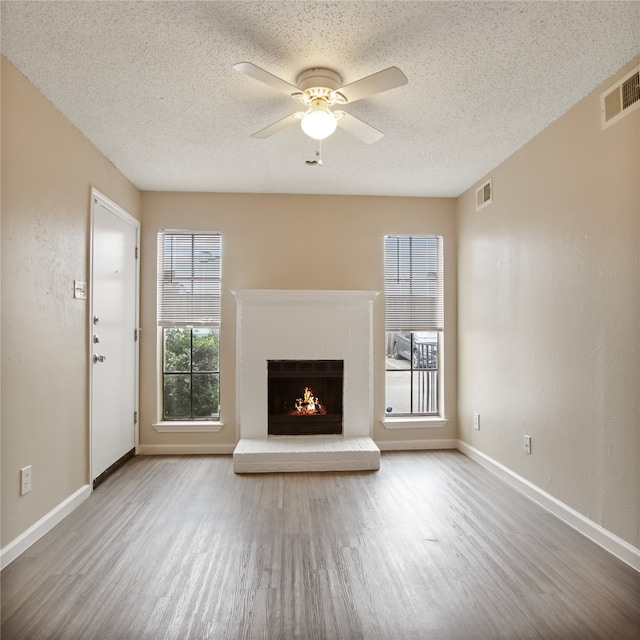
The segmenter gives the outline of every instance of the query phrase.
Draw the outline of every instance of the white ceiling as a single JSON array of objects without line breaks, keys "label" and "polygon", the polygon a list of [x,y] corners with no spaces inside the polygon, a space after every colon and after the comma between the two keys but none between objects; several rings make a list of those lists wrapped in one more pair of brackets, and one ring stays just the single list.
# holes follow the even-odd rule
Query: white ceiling
[{"label": "white ceiling", "polygon": [[[425,196],[458,196],[640,52],[640,2],[484,2],[256,1],[162,2],[90,1],[1,2],[1,52],[141,190],[155,190]],[[323,167],[306,166],[303,161],[315,154],[315,143],[295,125],[266,140],[250,139],[250,134],[299,109],[301,103],[232,69],[232,65],[247,60],[294,84],[301,70],[322,65],[336,70],[346,84],[391,66],[398,66],[409,79],[408,85],[347,105],[344,109],[386,133],[384,139],[369,146],[340,129],[323,143]]]}]

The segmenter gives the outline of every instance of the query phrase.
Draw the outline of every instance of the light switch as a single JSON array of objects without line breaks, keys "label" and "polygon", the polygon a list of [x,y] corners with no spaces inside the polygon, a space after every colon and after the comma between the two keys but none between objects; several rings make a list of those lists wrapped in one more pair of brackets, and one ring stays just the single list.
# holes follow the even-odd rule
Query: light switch
[{"label": "light switch", "polygon": [[74,280],[74,298],[79,299],[86,299],[86,282]]}]

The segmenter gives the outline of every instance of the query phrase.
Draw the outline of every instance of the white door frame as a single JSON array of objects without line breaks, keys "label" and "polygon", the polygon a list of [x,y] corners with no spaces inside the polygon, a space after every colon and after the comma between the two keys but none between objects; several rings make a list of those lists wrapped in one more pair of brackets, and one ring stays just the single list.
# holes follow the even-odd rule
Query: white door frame
[{"label": "white door frame", "polygon": [[137,259],[135,263],[135,324],[137,328],[137,339],[135,345],[135,365],[134,378],[135,382],[134,397],[134,409],[138,418],[134,423],[134,446],[137,455],[139,444],[139,340],[140,272],[139,248],[140,244],[140,221],[133,217],[125,210],[92,186],[91,191],[91,224],[89,244],[89,272],[90,294],[88,324],[88,340],[89,398],[89,436],[88,440],[89,452],[89,462],[90,486],[93,487],[94,473],[92,454],[93,420],[92,404],[93,392],[93,375],[94,367],[91,359],[94,347],[92,340],[94,328],[92,319],[94,315],[93,302],[93,257],[94,211],[96,205],[100,205],[135,228],[136,234],[136,253]]}]

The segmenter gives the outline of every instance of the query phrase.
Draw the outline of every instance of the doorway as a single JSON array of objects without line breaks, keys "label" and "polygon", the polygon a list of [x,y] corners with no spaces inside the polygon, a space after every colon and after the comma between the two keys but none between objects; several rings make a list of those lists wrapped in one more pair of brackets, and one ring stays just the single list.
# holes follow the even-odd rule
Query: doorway
[{"label": "doorway", "polygon": [[89,335],[90,343],[90,480],[94,486],[123,461],[134,455],[138,439],[137,413],[138,409],[138,328],[139,266],[138,253],[140,224],[136,219],[96,190],[92,188],[91,201],[91,261],[90,290],[91,294]]}]

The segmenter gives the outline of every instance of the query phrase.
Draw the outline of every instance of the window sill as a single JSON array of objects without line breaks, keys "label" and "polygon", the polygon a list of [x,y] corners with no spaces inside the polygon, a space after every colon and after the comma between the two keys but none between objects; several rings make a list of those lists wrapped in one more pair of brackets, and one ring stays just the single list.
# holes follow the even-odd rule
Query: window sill
[{"label": "window sill", "polygon": [[158,432],[165,433],[208,432],[219,432],[225,425],[219,421],[166,421],[153,424],[153,428]]},{"label": "window sill", "polygon": [[400,417],[387,417],[381,420],[382,425],[387,429],[401,429],[432,428],[440,428],[446,426],[448,420],[440,417],[414,416],[416,417],[405,416]]}]

